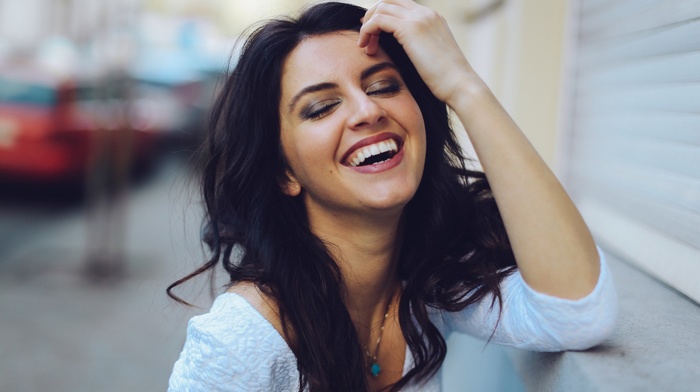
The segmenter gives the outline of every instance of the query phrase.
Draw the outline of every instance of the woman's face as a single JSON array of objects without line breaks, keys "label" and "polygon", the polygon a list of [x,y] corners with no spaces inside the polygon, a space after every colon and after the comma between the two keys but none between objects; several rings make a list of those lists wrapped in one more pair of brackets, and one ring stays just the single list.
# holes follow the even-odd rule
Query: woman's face
[{"label": "woman's face", "polygon": [[287,195],[295,196],[302,193],[310,218],[324,212],[336,217],[344,213],[372,214],[378,211],[400,211],[414,195],[420,183],[424,167],[426,142],[424,122],[419,108],[389,57],[381,49],[377,55],[369,56],[357,46],[358,34],[354,32],[336,32],[304,39],[289,55],[284,65],[281,83],[280,119],[282,148],[291,169],[288,173],[289,181],[284,188]]}]

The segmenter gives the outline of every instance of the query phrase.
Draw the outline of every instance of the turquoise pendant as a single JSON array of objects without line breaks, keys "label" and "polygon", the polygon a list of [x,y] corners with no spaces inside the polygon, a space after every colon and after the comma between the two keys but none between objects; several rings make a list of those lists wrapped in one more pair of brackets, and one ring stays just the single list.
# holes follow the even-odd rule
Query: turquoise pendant
[{"label": "turquoise pendant", "polygon": [[381,371],[381,368],[379,364],[375,362],[371,364],[370,369],[370,373],[373,377],[377,377]]}]

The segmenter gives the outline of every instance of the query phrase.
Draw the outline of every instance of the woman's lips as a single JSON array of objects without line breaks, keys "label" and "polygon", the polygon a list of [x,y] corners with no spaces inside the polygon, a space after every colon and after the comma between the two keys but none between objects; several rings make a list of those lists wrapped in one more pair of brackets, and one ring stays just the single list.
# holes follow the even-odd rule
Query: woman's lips
[{"label": "woman's lips", "polygon": [[355,168],[379,164],[361,165],[369,158],[382,154],[388,153],[388,160],[391,160],[401,149],[403,143],[399,137],[391,133],[383,133],[362,140],[351,147],[344,155],[341,161],[343,165]]},{"label": "woman's lips", "polygon": [[351,169],[359,173],[368,174],[384,172],[397,166],[402,162],[404,155],[404,149],[400,148],[398,153],[397,153],[389,159],[377,163],[360,166],[348,167]]},{"label": "woman's lips", "polygon": [[347,164],[354,167],[361,165],[370,158],[385,154],[385,160],[390,158],[398,152],[399,148],[395,140],[391,139],[385,141],[381,141],[377,143],[369,145],[357,150],[347,158],[346,163]]}]

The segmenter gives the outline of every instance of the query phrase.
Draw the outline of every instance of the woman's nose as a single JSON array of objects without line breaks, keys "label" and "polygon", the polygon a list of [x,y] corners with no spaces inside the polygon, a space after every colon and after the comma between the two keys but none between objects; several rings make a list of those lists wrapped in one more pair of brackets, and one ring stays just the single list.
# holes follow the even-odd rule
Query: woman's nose
[{"label": "woman's nose", "polygon": [[370,127],[382,121],[386,117],[386,113],[383,108],[376,103],[372,98],[364,94],[359,94],[353,101],[353,111],[348,120],[349,121],[348,126],[354,130],[359,130]]}]

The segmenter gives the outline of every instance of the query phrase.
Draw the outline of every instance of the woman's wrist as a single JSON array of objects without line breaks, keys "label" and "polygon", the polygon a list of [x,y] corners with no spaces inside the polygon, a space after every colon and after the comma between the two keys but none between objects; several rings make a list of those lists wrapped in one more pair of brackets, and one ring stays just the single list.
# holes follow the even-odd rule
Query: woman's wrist
[{"label": "woman's wrist", "polygon": [[454,89],[444,102],[455,112],[466,127],[475,116],[482,115],[487,108],[500,105],[491,91],[481,78],[473,74],[467,74],[462,77],[454,85]]}]

